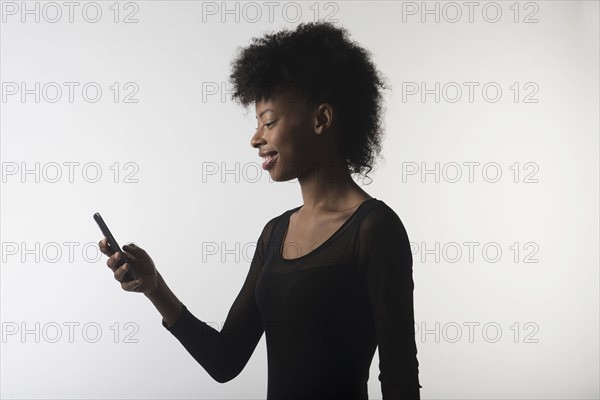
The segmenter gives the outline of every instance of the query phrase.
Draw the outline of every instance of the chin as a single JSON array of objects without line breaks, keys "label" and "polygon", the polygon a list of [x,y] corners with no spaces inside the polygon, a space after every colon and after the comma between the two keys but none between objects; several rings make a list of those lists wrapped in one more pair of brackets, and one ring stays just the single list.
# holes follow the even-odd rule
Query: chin
[{"label": "chin", "polygon": [[283,182],[290,181],[296,178],[296,176],[285,176],[282,174],[276,172],[276,170],[275,165],[273,168],[269,170],[270,178],[273,182]]},{"label": "chin", "polygon": [[285,182],[290,180],[294,178],[287,178],[280,175],[275,174],[271,174],[271,180],[274,182]]}]

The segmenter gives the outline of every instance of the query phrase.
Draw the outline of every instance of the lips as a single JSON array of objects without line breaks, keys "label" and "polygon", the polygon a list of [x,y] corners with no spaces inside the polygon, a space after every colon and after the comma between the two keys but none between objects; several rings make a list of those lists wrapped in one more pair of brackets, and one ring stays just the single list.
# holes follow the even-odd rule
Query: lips
[{"label": "lips", "polygon": [[271,168],[275,162],[279,155],[275,152],[270,152],[272,153],[267,153],[267,155],[263,157],[265,160],[262,164],[262,168],[263,170],[267,170]]}]

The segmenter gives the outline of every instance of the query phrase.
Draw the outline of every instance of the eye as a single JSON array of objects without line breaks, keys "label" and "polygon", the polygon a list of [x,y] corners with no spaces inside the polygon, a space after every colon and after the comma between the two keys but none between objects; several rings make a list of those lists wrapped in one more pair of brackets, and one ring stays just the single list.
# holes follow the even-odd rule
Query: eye
[{"label": "eye", "polygon": [[[273,122],[265,123],[264,126],[269,127],[275,123],[275,121],[271,121]],[[257,125],[256,130],[260,129],[260,126],[258,126]]]}]

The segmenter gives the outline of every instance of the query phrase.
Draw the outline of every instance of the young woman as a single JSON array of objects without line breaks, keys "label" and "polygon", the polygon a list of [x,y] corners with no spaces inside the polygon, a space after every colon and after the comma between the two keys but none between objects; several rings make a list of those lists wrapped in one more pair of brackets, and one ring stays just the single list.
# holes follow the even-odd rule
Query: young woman
[{"label": "young woman", "polygon": [[258,126],[250,142],[265,160],[263,166],[275,181],[299,180],[303,205],[277,215],[266,223],[260,235],[247,277],[228,314],[223,328],[218,331],[195,317],[170,290],[145,250],[131,243],[123,247],[126,264],[117,267],[122,254],[112,252],[103,238],[99,245],[116,279],[120,282],[130,265],[139,274],[139,280],[120,283],[124,290],[144,293],[162,315],[164,325],[215,380],[224,383],[234,378],[244,369],[264,331],[266,337],[268,366],[267,399],[357,399],[368,400],[367,382],[375,348],[379,348],[379,378],[384,399],[419,399],[418,363],[414,329],[412,259],[408,236],[398,215],[381,200],[371,197],[354,182],[350,174],[371,170],[373,159],[381,147],[381,91],[385,86],[367,51],[349,40],[346,30],[324,22],[299,24],[295,31],[285,30],[253,39],[253,43],[239,53],[232,65],[233,98],[244,106],[255,105]]}]

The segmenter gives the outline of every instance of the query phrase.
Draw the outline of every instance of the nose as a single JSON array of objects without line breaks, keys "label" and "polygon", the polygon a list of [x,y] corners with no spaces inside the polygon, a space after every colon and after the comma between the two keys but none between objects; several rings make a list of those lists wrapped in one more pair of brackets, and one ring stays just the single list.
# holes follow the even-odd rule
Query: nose
[{"label": "nose", "polygon": [[265,143],[262,132],[262,129],[257,129],[251,139],[251,146],[255,148],[259,148],[261,145]]}]

